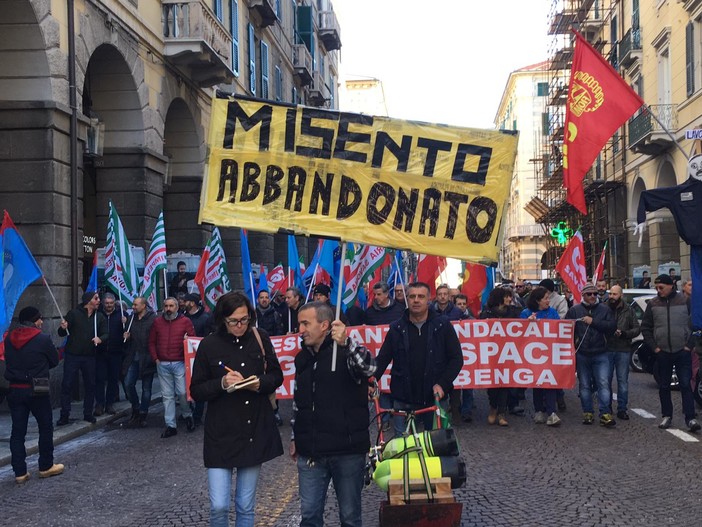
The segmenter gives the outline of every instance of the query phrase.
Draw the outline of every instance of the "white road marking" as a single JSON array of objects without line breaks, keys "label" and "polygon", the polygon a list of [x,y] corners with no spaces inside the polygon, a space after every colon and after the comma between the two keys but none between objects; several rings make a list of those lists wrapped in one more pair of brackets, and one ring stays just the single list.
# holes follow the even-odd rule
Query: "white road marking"
[{"label": "white road marking", "polygon": [[667,429],[666,431],[670,433],[676,437],[686,442],[699,442],[699,439],[695,437],[690,434],[678,429]]},{"label": "white road marking", "polygon": [[639,408],[633,408],[630,410],[641,417],[651,419],[655,418],[656,416],[643,409]]}]

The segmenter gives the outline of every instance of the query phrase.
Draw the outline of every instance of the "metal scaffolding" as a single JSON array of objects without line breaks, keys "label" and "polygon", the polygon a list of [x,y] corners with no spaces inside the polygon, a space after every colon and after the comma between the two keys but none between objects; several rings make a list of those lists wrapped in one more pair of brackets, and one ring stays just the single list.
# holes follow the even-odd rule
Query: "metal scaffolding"
[{"label": "metal scaffolding", "polygon": [[[551,37],[548,53],[549,89],[548,105],[542,117],[542,132],[533,162],[538,191],[525,208],[549,232],[563,221],[574,231],[580,228],[585,244],[588,272],[594,271],[605,241],[609,241],[606,273],[612,280],[626,277],[626,188],[624,176],[625,143],[619,132],[610,140],[586,175],[583,185],[588,211],[586,217],[567,202],[563,182],[563,159],[562,152],[569,79],[574,49],[574,29],[578,31],[617,68],[617,42],[609,40],[612,33],[612,8],[603,9],[603,0],[553,0],[548,14],[548,33]],[[549,238],[549,247],[543,258],[543,268],[553,270],[565,247],[554,238]]]}]

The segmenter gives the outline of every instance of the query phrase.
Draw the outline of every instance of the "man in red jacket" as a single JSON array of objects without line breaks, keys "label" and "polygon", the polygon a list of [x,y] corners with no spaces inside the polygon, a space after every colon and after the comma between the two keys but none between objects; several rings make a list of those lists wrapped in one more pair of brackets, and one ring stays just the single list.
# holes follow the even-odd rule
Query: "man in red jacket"
[{"label": "man in red jacket", "polygon": [[179,398],[181,412],[186,422],[188,432],[194,431],[195,427],[191,409],[186,398],[184,351],[183,341],[186,336],[195,336],[195,331],[191,321],[178,311],[178,303],[175,298],[170,297],[165,300],[162,315],[154,321],[149,336],[149,353],[156,364],[164,407],[164,416],[166,427],[160,438],[168,438],[177,434],[175,396]]}]

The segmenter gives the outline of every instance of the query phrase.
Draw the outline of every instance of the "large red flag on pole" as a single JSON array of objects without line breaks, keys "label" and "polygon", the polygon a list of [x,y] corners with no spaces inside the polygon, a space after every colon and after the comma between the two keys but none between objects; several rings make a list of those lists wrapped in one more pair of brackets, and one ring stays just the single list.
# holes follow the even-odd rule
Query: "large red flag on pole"
[{"label": "large red flag on pole", "polygon": [[556,270],[560,275],[562,279],[569,288],[573,294],[574,301],[579,304],[582,299],[581,292],[582,288],[587,284],[587,275],[585,263],[585,254],[583,238],[579,230],[572,238],[558,262],[556,266]]},{"label": "large red flag on pole", "polygon": [[575,32],[576,42],[571,72],[565,122],[563,150],[564,186],[567,190],[567,201],[585,215],[587,211],[582,183],[586,173],[590,169],[598,154],[617,129],[645,103],[614,69],[579,33]]}]

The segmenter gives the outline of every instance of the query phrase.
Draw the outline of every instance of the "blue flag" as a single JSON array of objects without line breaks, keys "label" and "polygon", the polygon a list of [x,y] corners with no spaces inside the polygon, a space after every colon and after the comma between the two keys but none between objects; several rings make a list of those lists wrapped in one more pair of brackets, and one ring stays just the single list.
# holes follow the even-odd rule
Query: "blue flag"
[{"label": "blue flag", "polygon": [[95,251],[93,261],[93,265],[90,277],[87,285],[85,291],[98,291],[98,270],[97,251]]},{"label": "blue flag", "polygon": [[252,302],[255,306],[256,299],[255,296],[253,280],[253,276],[250,257],[247,232],[245,229],[241,229],[240,237],[241,247],[242,275],[244,286],[244,290],[246,295]]},{"label": "blue flag", "polygon": [[259,280],[256,295],[262,291],[270,292],[269,291],[267,277],[263,264],[260,265]]},{"label": "blue flag", "polygon": [[404,279],[402,273],[402,264],[401,251],[396,250],[394,256],[392,260],[390,272],[387,282],[392,297],[394,298],[394,286],[398,283],[404,284]]},{"label": "blue flag", "polygon": [[302,290],[303,286],[302,276],[298,251],[294,235],[288,235],[288,272],[289,274],[286,288],[292,285]]},{"label": "blue flag", "polygon": [[33,282],[42,276],[40,268],[18,232],[7,211],[5,211],[0,233],[3,251],[2,257],[3,281],[3,288],[0,297],[0,335],[4,334],[10,324],[16,305],[25,289]]}]

